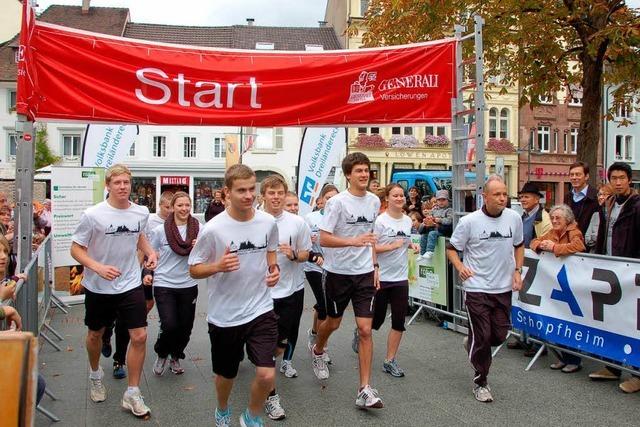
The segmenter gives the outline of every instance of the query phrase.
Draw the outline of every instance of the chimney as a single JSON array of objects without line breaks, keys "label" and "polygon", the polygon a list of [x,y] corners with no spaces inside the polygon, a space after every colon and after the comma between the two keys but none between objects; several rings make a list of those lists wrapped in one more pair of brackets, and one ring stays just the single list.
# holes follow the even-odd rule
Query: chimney
[{"label": "chimney", "polygon": [[82,0],[82,14],[85,15],[89,13],[90,4],[90,0]]},{"label": "chimney", "polygon": [[319,22],[318,20],[319,27],[327,27],[328,22],[326,21],[320,20]]},{"label": "chimney", "polygon": [[255,19],[253,18],[247,18],[246,21],[248,26],[253,26],[255,21]]}]

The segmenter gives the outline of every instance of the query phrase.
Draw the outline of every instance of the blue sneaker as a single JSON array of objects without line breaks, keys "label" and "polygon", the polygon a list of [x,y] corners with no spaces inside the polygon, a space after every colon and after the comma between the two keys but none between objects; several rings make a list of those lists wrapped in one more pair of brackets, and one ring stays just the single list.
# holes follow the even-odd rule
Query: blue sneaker
[{"label": "blue sneaker", "polygon": [[103,341],[101,352],[102,354],[105,358],[109,358],[110,357],[112,353],[112,349],[111,342],[109,341]]},{"label": "blue sneaker", "polygon": [[114,362],[113,367],[113,377],[117,379],[123,379],[127,377],[127,373],[124,365],[117,362]]},{"label": "blue sneaker", "polygon": [[264,427],[264,423],[260,417],[259,416],[253,417],[250,414],[248,409],[246,409],[241,415],[239,419],[241,427]]},{"label": "blue sneaker", "polygon": [[215,414],[215,423],[216,427],[229,427],[231,424],[231,407],[229,406],[226,410],[222,411],[221,411],[217,408],[216,407]]}]

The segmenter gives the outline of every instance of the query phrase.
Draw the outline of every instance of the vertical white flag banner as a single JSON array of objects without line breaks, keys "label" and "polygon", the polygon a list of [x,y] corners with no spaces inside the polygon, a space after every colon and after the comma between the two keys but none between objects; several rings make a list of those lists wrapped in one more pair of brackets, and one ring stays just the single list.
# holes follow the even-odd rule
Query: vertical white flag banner
[{"label": "vertical white flag banner", "polygon": [[312,211],[318,196],[327,179],[332,167],[341,168],[341,153],[346,152],[347,140],[347,128],[305,128],[300,149],[298,165],[297,188],[300,201],[299,206],[299,214],[303,216]]},{"label": "vertical white flag banner", "polygon": [[108,168],[114,164],[121,162],[126,156],[136,139],[139,132],[138,126],[134,125],[106,124],[89,124],[85,134],[81,165],[87,167],[101,167]]}]

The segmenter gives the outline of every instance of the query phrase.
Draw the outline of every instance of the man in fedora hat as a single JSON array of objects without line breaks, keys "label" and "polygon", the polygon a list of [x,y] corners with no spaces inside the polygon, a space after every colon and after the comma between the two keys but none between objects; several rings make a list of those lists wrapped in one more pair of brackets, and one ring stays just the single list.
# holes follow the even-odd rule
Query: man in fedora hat
[{"label": "man in fedora hat", "polygon": [[552,226],[549,214],[544,209],[540,204],[540,200],[543,196],[536,184],[531,182],[526,182],[519,193],[519,200],[524,211],[522,215],[524,239],[525,248],[529,248],[531,240],[544,234],[551,230]]}]

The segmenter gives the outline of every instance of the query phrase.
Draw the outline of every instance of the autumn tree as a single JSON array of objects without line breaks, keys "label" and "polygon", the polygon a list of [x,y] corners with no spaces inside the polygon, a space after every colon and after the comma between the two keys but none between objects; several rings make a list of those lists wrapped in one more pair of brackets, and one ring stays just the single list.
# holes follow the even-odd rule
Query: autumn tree
[{"label": "autumn tree", "polygon": [[618,86],[614,93],[615,103],[631,104],[638,102],[640,79],[640,20],[638,11],[627,7],[623,0],[372,0],[364,21],[368,29],[362,37],[366,46],[393,45],[452,37],[455,24],[466,25],[469,30],[473,29],[472,14],[477,13],[486,20],[483,31],[485,68],[485,82],[491,77],[499,77],[504,85],[520,84],[520,103],[537,105],[539,96],[552,94],[562,89],[582,90],[582,105],[578,141],[577,158],[594,166],[597,162],[597,151],[602,113],[603,84],[610,84]]}]

